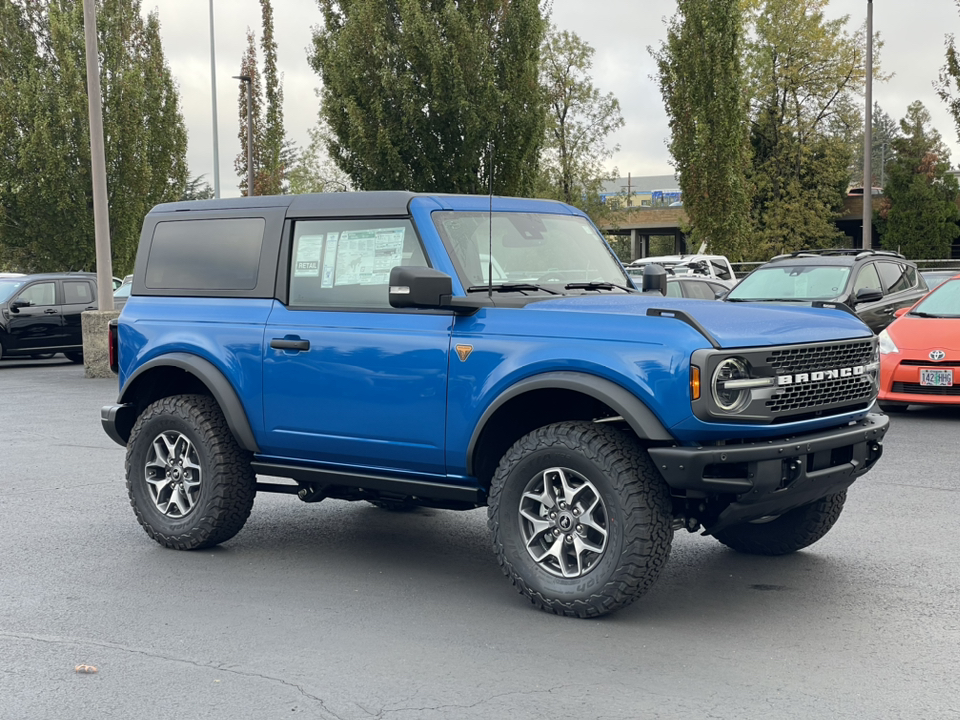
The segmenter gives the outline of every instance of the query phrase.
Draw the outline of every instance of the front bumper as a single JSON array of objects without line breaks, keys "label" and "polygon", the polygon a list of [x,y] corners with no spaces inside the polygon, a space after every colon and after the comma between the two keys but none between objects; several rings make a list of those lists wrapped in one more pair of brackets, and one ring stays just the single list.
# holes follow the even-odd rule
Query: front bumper
[{"label": "front bumper", "polygon": [[782,513],[844,490],[873,466],[882,454],[881,442],[889,426],[887,415],[870,413],[862,420],[843,427],[785,438],[732,445],[701,447],[654,447],[649,449],[650,455],[670,487],[691,497],[733,496],[733,500],[711,521],[703,522],[708,534],[733,524]]}]

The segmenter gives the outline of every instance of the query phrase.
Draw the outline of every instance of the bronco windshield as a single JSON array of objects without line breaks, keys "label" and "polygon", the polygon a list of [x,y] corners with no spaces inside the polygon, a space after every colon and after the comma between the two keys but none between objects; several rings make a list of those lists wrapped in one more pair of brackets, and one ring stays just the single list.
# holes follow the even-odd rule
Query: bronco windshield
[{"label": "bronco windshield", "polygon": [[726,299],[734,301],[759,301],[792,300],[807,301],[835,299],[843,293],[850,271],[849,266],[823,265],[816,266],[792,265],[760,267],[745,278],[727,295]]},{"label": "bronco windshield", "polygon": [[433,213],[433,221],[448,250],[456,260],[459,274],[465,287],[480,286],[488,283],[492,225],[493,282],[499,284],[519,283],[541,285],[565,285],[575,283],[608,283],[619,286],[630,286],[629,281],[620,263],[599,234],[586,219],[576,216],[534,213],[437,211]]}]

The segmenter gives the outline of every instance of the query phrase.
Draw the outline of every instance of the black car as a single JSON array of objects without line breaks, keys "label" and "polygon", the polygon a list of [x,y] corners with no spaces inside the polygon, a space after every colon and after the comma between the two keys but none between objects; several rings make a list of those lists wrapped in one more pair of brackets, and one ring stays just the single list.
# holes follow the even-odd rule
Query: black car
[{"label": "black car", "polygon": [[97,295],[96,276],[92,273],[48,273],[0,278],[0,357],[43,357],[62,352],[72,361],[78,363],[83,362],[82,343],[81,312],[97,309]]},{"label": "black car", "polygon": [[745,277],[724,299],[729,302],[763,302],[804,304],[835,303],[845,305],[877,334],[893,320],[896,309],[911,306],[929,290],[914,264],[898,253],[884,251],[849,249],[830,249],[819,251],[803,251],[777,256]]}]

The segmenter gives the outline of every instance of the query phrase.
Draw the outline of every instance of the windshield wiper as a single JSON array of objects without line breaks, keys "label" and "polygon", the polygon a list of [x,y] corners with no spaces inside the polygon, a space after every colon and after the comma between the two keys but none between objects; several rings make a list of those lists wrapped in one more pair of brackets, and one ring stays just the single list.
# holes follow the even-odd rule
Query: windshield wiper
[{"label": "windshield wiper", "polygon": [[638,291],[626,286],[603,281],[593,281],[589,282],[582,282],[565,284],[564,289],[606,290],[620,289],[629,293],[633,293]]},{"label": "windshield wiper", "polygon": [[724,300],[731,302],[764,302],[803,303],[812,302],[811,300],[794,298],[729,298],[729,297]]},{"label": "windshield wiper", "polygon": [[531,292],[540,291],[556,295],[562,294],[556,291],[551,290],[540,285],[528,283],[502,283],[504,284],[483,285],[471,286],[466,289],[468,293],[492,291],[495,292]]},{"label": "windshield wiper", "polygon": [[947,316],[929,313],[924,312],[920,311],[909,312],[910,315],[919,317],[928,318],[935,318],[958,317],[956,316]]}]

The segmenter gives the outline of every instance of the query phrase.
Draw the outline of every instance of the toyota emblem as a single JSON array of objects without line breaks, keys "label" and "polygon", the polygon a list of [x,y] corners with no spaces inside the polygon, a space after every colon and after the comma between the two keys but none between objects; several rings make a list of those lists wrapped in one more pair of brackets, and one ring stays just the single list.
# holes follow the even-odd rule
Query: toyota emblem
[{"label": "toyota emblem", "polygon": [[941,350],[934,350],[929,353],[929,358],[934,361],[942,361],[945,357],[945,352]]}]

